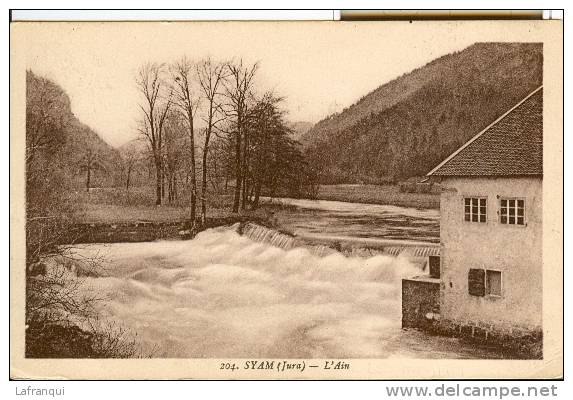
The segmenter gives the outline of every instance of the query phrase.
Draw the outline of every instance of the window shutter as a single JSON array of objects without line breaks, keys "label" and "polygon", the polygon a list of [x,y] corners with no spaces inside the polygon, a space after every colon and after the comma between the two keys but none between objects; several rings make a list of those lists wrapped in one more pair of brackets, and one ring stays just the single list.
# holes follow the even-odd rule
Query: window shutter
[{"label": "window shutter", "polygon": [[469,294],[475,296],[485,296],[485,270],[481,269],[470,269],[468,275],[468,286]]},{"label": "window shutter", "polygon": [[440,257],[438,256],[429,256],[429,274],[431,278],[440,278]]}]

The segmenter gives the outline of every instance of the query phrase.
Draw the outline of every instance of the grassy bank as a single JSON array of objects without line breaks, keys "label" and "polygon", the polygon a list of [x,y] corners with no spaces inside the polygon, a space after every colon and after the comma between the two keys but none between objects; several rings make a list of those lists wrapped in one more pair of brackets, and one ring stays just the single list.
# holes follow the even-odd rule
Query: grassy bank
[{"label": "grassy bank", "polygon": [[[77,207],[77,220],[81,223],[112,223],[149,222],[160,223],[179,222],[189,218],[188,198],[185,194],[181,195],[177,201],[159,206],[155,205],[154,191],[152,187],[139,187],[130,189],[130,193],[118,188],[102,188],[94,189],[88,193],[84,191],[78,191],[71,194],[71,198]],[[419,208],[439,208],[440,201],[438,194],[416,193],[402,193],[396,185],[363,185],[341,184],[339,185],[321,185],[318,195],[318,199],[325,200],[375,204],[383,204]],[[212,219],[224,219],[238,216],[231,212],[232,200],[231,192],[210,194],[207,203],[207,216]],[[257,210],[246,210],[239,213],[240,217],[251,217],[257,221],[272,220],[274,214],[281,211],[281,205],[262,204]]]},{"label": "grassy bank", "polygon": [[338,185],[321,185],[319,191],[317,199],[324,200],[352,202],[371,204],[391,205],[407,207],[422,208],[431,208],[438,209],[440,205],[440,198],[439,194],[422,193],[402,193],[397,185],[364,185],[340,184]]},{"label": "grassy bank", "polygon": [[[79,223],[97,224],[143,222],[163,223],[178,222],[190,219],[190,212],[188,206],[188,198],[184,193],[179,199],[170,204],[155,205],[154,191],[152,187],[138,187],[130,189],[128,195],[124,190],[116,188],[100,188],[94,189],[88,193],[84,191],[73,192],[70,196],[77,208],[76,219]],[[278,206],[267,207],[263,206],[256,210],[249,210],[241,211],[237,214],[231,212],[232,204],[232,196],[228,193],[220,193],[210,195],[207,202],[207,218],[214,220],[222,220],[234,217],[251,217],[256,220],[261,221],[271,218],[273,212]],[[197,219],[199,216],[200,208],[198,204],[197,213]]]}]

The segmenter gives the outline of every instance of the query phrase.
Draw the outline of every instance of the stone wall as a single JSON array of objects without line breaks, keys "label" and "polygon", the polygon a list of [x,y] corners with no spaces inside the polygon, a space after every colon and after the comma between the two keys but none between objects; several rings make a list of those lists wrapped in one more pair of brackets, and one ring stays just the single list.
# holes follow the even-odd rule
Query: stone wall
[{"label": "stone wall", "polygon": [[440,306],[440,284],[439,280],[427,277],[419,277],[421,278],[402,279],[402,328],[417,328],[427,330],[431,330],[435,320],[439,318]]},{"label": "stone wall", "polygon": [[457,337],[474,342],[477,344],[488,345],[499,349],[505,358],[522,359],[543,359],[543,334],[541,328],[506,324],[506,325],[483,323],[474,321],[452,320],[446,319],[435,323],[430,329],[434,333],[449,336]]},{"label": "stone wall", "polygon": [[498,322],[494,323],[475,320],[459,320],[444,318],[440,311],[440,280],[424,276],[402,280],[402,328],[412,328],[422,330],[430,334],[456,337],[466,341],[472,342],[479,346],[491,347],[497,349],[504,358],[511,359],[543,359],[543,334],[540,328],[533,326],[528,326]]},{"label": "stone wall", "polygon": [[131,222],[129,223],[106,223],[76,224],[71,230],[67,241],[71,243],[103,243],[126,242],[142,242],[160,239],[179,238],[179,232],[183,229],[183,225],[178,222],[161,223],[153,222]]},{"label": "stone wall", "polygon": [[195,236],[200,231],[218,226],[231,225],[235,223],[256,220],[251,217],[243,216],[230,216],[232,217],[212,218],[208,218],[204,226],[197,226],[192,231],[188,226],[188,221],[159,222],[140,221],[121,223],[81,223],[74,225],[65,238],[62,244],[95,243],[143,242],[164,239],[189,239]]}]

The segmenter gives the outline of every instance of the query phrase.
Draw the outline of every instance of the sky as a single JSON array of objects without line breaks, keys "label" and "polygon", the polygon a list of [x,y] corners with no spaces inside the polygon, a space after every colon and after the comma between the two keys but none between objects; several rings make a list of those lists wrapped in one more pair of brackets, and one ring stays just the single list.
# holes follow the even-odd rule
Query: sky
[{"label": "sky", "polygon": [[22,44],[25,48],[27,68],[58,83],[70,96],[73,111],[80,120],[90,126],[111,145],[118,146],[136,137],[136,122],[140,115],[138,104],[141,100],[135,84],[135,76],[139,67],[147,61],[171,63],[184,55],[195,60],[209,56],[215,59],[226,60],[241,57],[247,62],[260,61],[260,70],[256,78],[256,87],[261,91],[272,89],[286,97],[284,104],[290,122],[305,121],[314,123],[331,114],[340,111],[379,86],[440,56],[463,49],[476,41],[475,35],[460,35],[458,29],[448,28],[446,24],[439,30],[422,23],[395,22],[386,24],[358,22],[218,22],[165,23],[60,23],[28,24]]}]

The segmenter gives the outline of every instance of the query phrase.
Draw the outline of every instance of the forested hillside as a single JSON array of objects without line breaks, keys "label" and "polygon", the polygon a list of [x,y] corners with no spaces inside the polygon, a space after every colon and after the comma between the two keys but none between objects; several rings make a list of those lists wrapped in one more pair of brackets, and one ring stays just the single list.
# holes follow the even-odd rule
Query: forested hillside
[{"label": "forested hillside", "polygon": [[310,122],[304,121],[295,121],[297,122],[293,122],[289,123],[289,126],[292,130],[291,138],[295,140],[300,140],[313,126],[314,125]]},{"label": "forested hillside", "polygon": [[447,55],[435,60],[376,89],[348,108],[317,123],[301,140],[306,148],[307,155],[317,165],[322,183],[347,183],[392,181],[425,174],[456,149],[536,88],[542,84],[542,66],[543,60],[542,45],[534,43],[477,43],[459,52]]},{"label": "forested hillside", "polygon": [[35,75],[32,71],[27,71],[27,139],[28,149],[34,152],[56,145],[63,171],[73,185],[86,187],[89,172],[90,186],[112,185],[116,179],[117,170],[121,160],[119,152],[104,141],[89,127],[81,122],[72,112],[69,98],[62,88],[50,80]]}]

